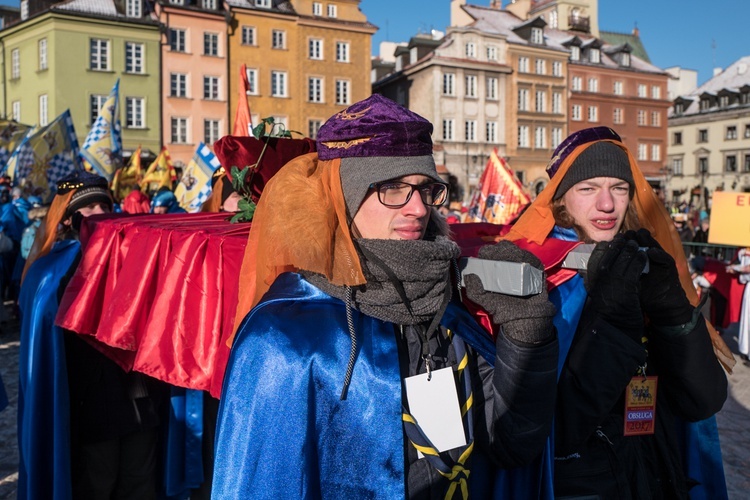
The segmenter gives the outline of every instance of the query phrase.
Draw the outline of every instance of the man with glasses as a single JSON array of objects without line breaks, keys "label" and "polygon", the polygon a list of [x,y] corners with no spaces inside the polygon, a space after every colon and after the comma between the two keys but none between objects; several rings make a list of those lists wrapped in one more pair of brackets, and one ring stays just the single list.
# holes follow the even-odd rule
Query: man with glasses
[{"label": "man with glasses", "polygon": [[[258,205],[247,245],[240,296],[252,292],[251,309],[237,330],[226,374],[219,413],[213,497],[218,498],[426,498],[490,498],[498,492],[498,468],[526,464],[540,454],[551,426],[558,345],[551,319],[555,311],[545,293],[523,298],[485,292],[478,279],[468,281],[466,293],[489,312],[499,331],[495,342],[461,305],[455,284],[459,248],[448,236],[448,227],[435,209],[447,199],[447,187],[437,173],[432,154],[431,123],[382,96],[374,95],[332,116],[318,132],[317,153],[302,156],[285,165],[268,184]],[[542,266],[537,259],[508,242],[487,246],[480,256]]]}]

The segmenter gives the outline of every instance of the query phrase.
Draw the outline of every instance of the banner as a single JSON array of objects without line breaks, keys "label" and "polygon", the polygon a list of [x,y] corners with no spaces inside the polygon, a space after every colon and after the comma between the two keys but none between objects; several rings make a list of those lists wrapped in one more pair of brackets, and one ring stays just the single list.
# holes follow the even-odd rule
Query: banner
[{"label": "banner", "polygon": [[156,192],[163,187],[172,190],[172,184],[176,177],[176,172],[172,164],[171,159],[166,147],[163,147],[161,151],[155,160],[148,168],[143,178],[140,183],[141,191],[147,194],[151,194]]},{"label": "banner", "polygon": [[243,63],[240,68],[238,92],[238,103],[235,115],[233,132],[232,135],[245,137],[250,136],[252,122],[249,105],[247,97],[247,93],[249,85],[246,65]]},{"label": "banner", "polygon": [[111,183],[111,187],[115,197],[118,201],[122,201],[131,191],[140,189],[140,184],[143,178],[143,172],[141,164],[141,148],[140,144],[136,151],[132,154],[129,162],[127,166],[117,170]]},{"label": "banner", "polygon": [[81,168],[79,161],[79,148],[70,112],[66,110],[47,126],[27,136],[15,150],[8,161],[7,174],[13,179],[14,185],[22,186],[29,192],[40,196],[46,200],[50,200],[56,191],[56,183],[61,179],[76,170]]},{"label": "banner", "polygon": [[119,99],[119,77],[100,110],[97,118],[85,140],[80,153],[87,170],[93,170],[111,182],[116,170],[122,166],[122,144]]},{"label": "banner", "polygon": [[750,247],[750,193],[714,191],[712,199],[710,219],[710,227],[708,243],[713,244],[721,244],[746,247]]},{"label": "banner", "polygon": [[16,148],[33,128],[31,126],[19,123],[12,120],[0,120],[0,172],[4,170],[11,155]]},{"label": "banner", "polygon": [[477,190],[473,193],[465,222],[489,222],[497,224],[509,224],[530,201],[530,197],[524,190],[522,185],[505,160],[499,157],[496,148],[491,154],[485,169],[481,177]]},{"label": "banner", "polygon": [[212,151],[202,142],[198,146],[194,155],[184,170],[180,181],[175,189],[174,193],[181,207],[188,212],[196,212],[200,210],[202,205],[211,193],[211,180],[213,173],[222,166],[219,161]]}]

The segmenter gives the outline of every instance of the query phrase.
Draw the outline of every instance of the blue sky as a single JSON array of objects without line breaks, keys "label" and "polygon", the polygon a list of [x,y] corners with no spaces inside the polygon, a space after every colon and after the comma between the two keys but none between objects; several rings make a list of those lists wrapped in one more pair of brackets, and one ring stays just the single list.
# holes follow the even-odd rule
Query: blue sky
[{"label": "blue sky", "polygon": [[[750,0],[599,0],[599,30],[629,33],[637,23],[641,38],[653,64],[662,68],[677,66],[698,71],[698,84],[702,84],[711,77],[713,67],[726,67],[741,57],[750,55]],[[373,38],[373,53],[377,52],[379,44],[382,40],[405,41],[418,32],[429,32],[432,28],[444,31],[449,23],[450,11],[450,0],[362,0],[360,8],[379,29]],[[490,0],[468,0],[471,4],[487,6]]]}]

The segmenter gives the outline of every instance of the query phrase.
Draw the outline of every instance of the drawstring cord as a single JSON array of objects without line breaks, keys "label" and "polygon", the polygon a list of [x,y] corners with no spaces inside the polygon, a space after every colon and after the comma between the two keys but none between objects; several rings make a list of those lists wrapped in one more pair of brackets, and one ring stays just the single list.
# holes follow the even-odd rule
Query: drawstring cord
[{"label": "drawstring cord", "polygon": [[344,383],[340,397],[340,400],[345,400],[347,396],[348,390],[350,384],[357,353],[357,345],[356,332],[354,326],[352,308],[352,290],[350,286],[346,286],[346,313],[348,329],[351,342],[350,353]]}]

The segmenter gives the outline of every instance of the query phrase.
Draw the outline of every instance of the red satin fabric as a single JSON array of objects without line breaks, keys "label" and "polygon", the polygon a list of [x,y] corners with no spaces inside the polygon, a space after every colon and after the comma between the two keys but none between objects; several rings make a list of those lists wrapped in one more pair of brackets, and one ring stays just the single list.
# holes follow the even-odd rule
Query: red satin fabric
[{"label": "red satin fabric", "polygon": [[739,322],[741,310],[743,293],[745,285],[739,283],[737,275],[726,273],[725,268],[727,264],[719,260],[706,258],[704,268],[703,275],[722,296],[727,299],[727,304],[723,320],[722,328],[728,327],[730,323],[734,323]]}]

